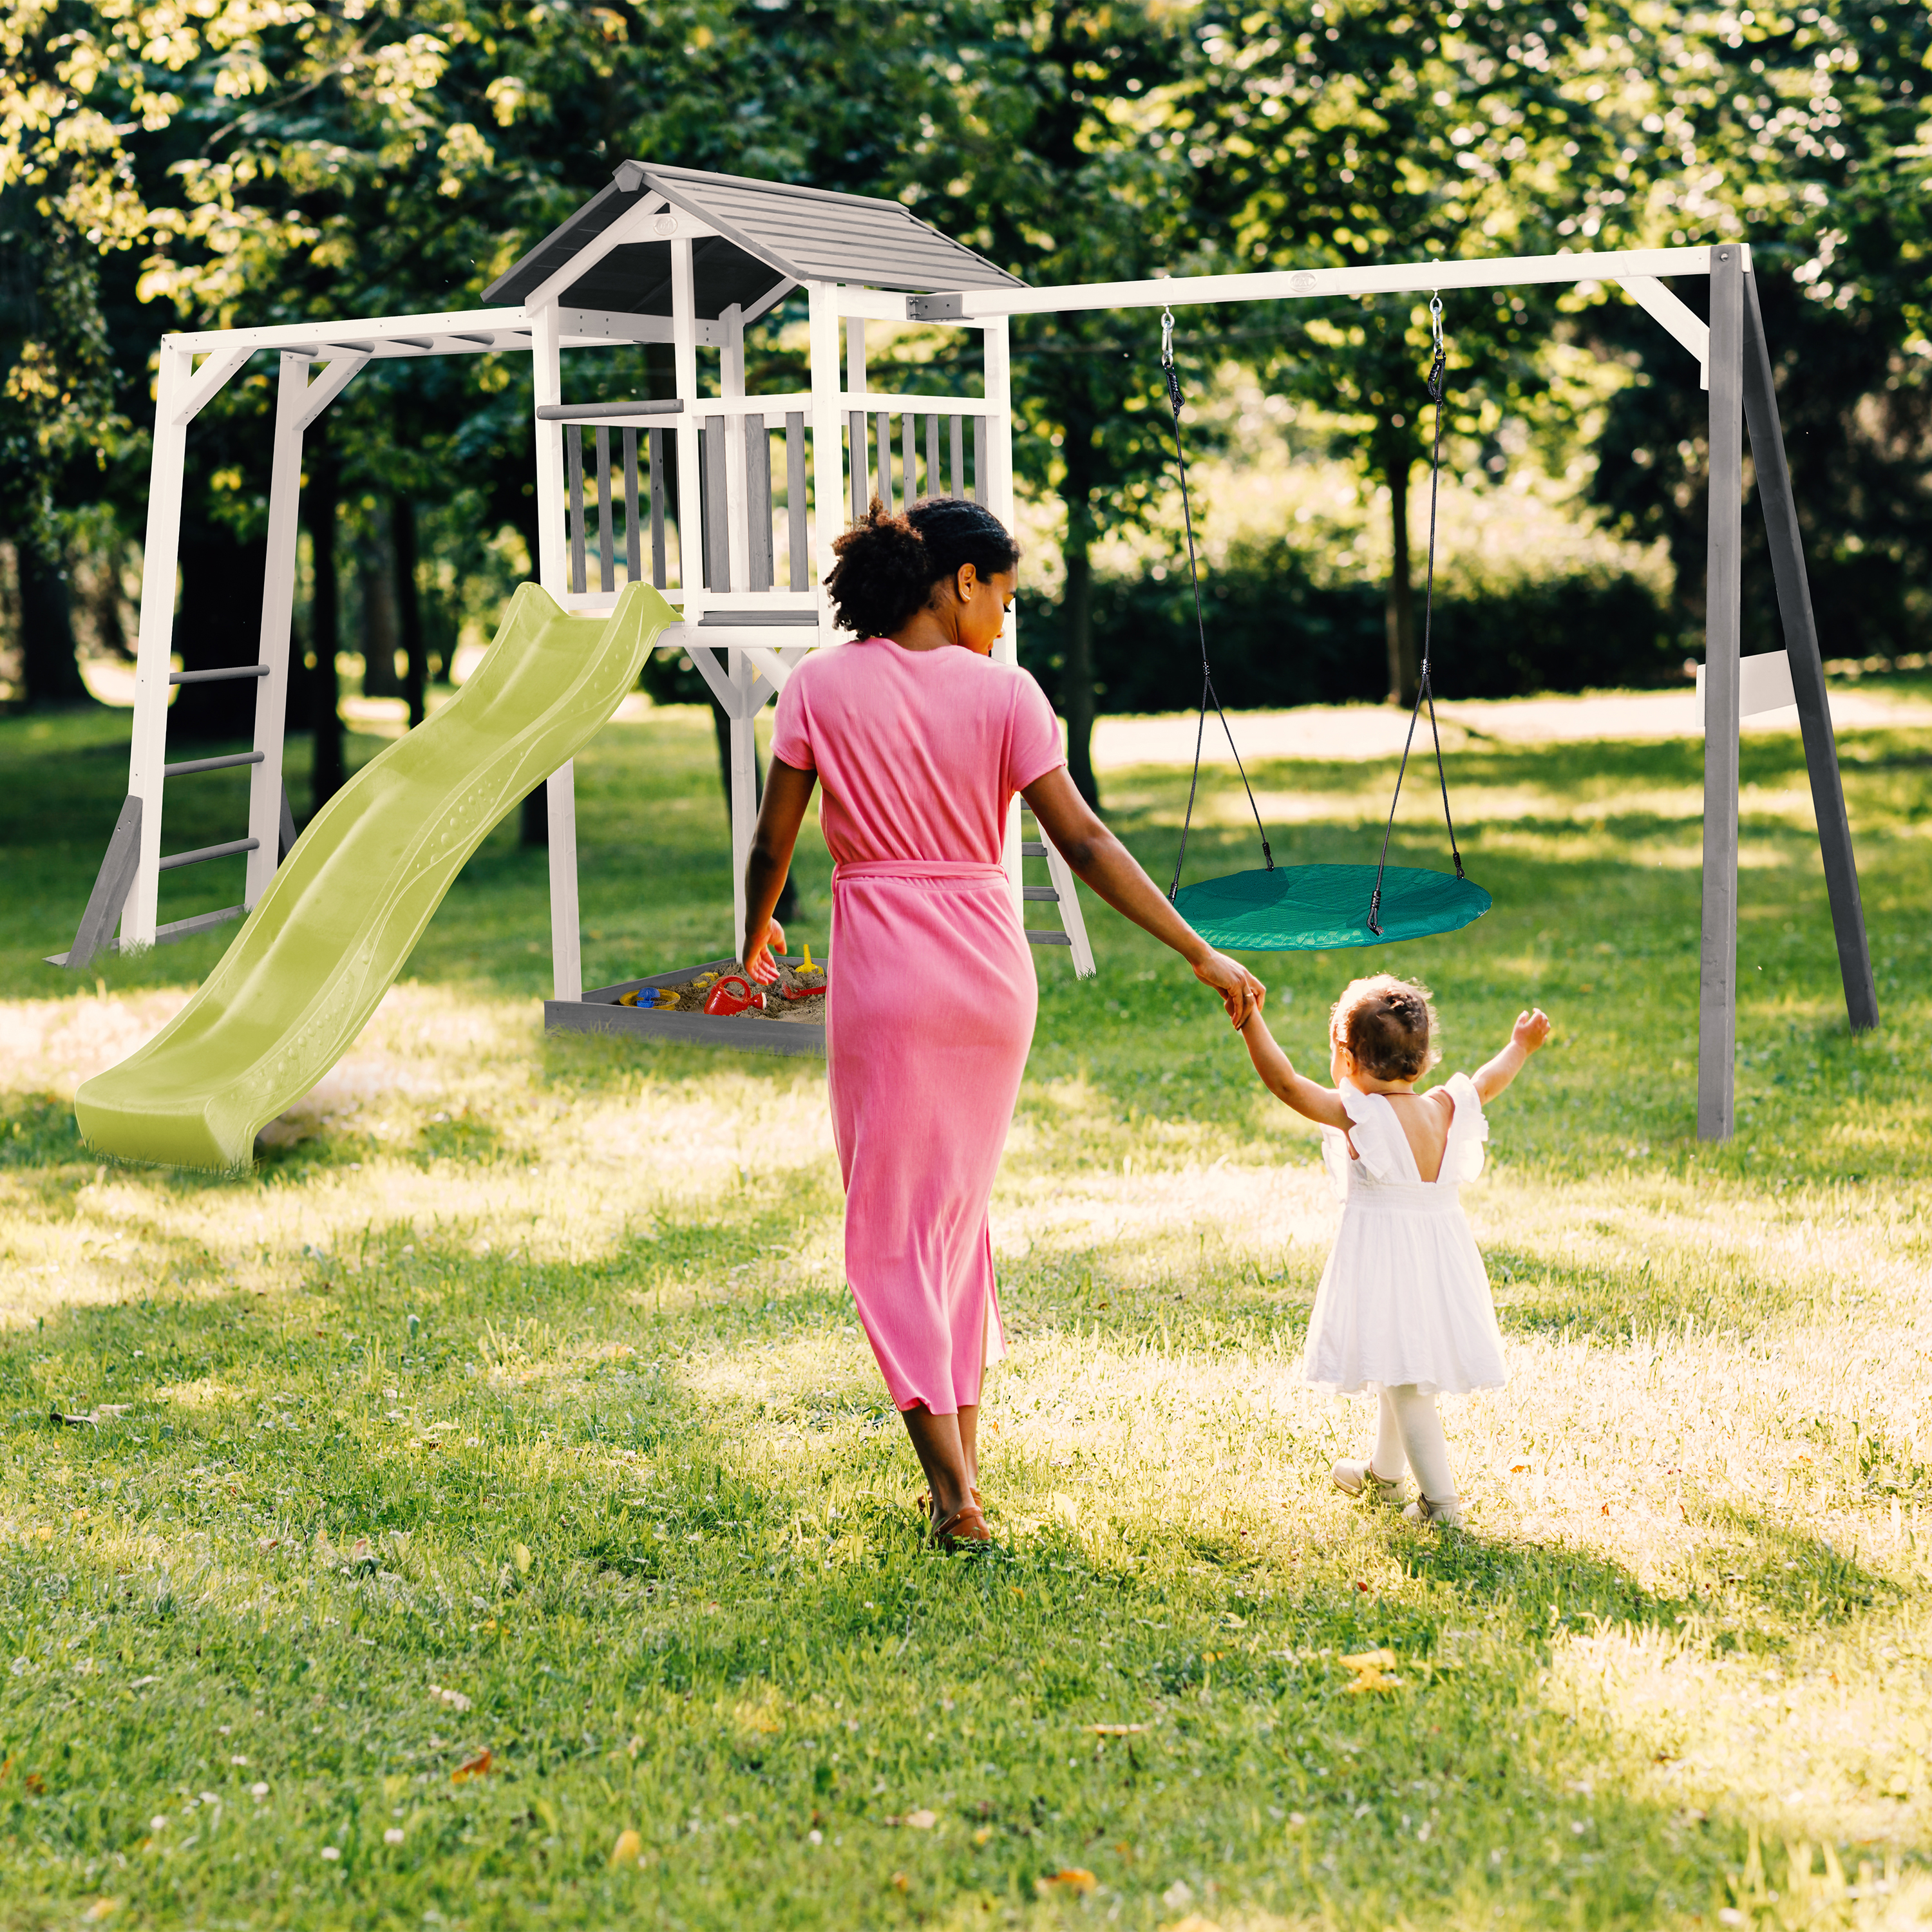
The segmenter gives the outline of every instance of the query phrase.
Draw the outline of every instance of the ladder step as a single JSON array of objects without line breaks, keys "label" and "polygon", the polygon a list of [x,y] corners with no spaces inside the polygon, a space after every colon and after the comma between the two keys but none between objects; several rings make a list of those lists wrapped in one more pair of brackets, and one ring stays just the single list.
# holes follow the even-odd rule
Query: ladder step
[{"label": "ladder step", "polygon": [[1022,841],[1021,850],[1022,857],[1042,858],[1047,856],[1047,848],[1044,842],[1038,841]]},{"label": "ladder step", "polygon": [[244,839],[220,844],[163,857],[159,860],[158,870],[168,870],[218,858],[250,852],[259,849],[260,841],[254,837]]},{"label": "ladder step", "polygon": [[1025,936],[1030,944],[1046,946],[1071,946],[1072,942],[1070,935],[1061,930],[1028,929]]},{"label": "ladder step", "polygon": [[259,751],[250,753],[223,755],[164,765],[163,776],[165,778],[234,767],[259,764],[264,761],[266,754]]},{"label": "ladder step", "polygon": [[1051,886],[1025,886],[1022,888],[1022,897],[1024,900],[1058,903],[1058,895],[1056,889]]},{"label": "ladder step", "polygon": [[172,672],[168,682],[172,686],[245,678],[266,678],[269,674],[269,666],[260,664],[208,670]]}]

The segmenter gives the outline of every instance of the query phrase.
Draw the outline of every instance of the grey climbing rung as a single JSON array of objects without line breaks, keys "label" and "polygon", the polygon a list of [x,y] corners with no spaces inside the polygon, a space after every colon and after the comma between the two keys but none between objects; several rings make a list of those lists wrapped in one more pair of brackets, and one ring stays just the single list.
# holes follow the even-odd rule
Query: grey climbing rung
[{"label": "grey climbing rung", "polygon": [[163,857],[159,860],[158,870],[173,869],[206,860],[251,852],[259,848],[260,841],[254,837],[207,847]]},{"label": "grey climbing rung", "polygon": [[1043,842],[1037,841],[1022,841],[1021,850],[1022,857],[1042,858],[1047,856],[1047,847]]},{"label": "grey climbing rung", "polygon": [[266,754],[259,751],[250,753],[223,755],[164,765],[163,776],[170,778],[214,770],[262,764]]},{"label": "grey climbing rung", "polygon": [[1024,900],[1058,903],[1058,894],[1055,888],[1051,886],[1025,886],[1022,889]]},{"label": "grey climbing rung", "polygon": [[268,676],[270,668],[263,664],[218,669],[172,672],[168,682],[173,686],[245,678],[262,678]]},{"label": "grey climbing rung", "polygon": [[1047,946],[1071,946],[1072,943],[1070,935],[1061,930],[1028,929],[1026,937],[1030,944]]}]

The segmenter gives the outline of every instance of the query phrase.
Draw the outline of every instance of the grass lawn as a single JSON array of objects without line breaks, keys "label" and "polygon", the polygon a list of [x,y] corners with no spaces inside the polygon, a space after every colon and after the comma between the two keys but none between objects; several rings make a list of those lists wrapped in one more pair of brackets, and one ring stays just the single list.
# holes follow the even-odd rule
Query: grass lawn
[{"label": "grass lawn", "polygon": [[[37,961],[68,943],[123,788],[125,716],[0,721],[0,1927],[1122,1927],[1908,1926],[1932,1916],[1932,1632],[1926,1054],[1932,734],[1849,734],[1844,746],[1885,1022],[1856,1041],[1846,1030],[1796,735],[1746,740],[1738,1137],[1719,1150],[1693,1139],[1700,756],[1691,744],[1472,748],[1451,761],[1470,868],[1496,907],[1466,933],[1380,953],[1261,960],[1283,1042],[1316,1060],[1329,1002],[1352,972],[1389,964],[1435,987],[1451,1066],[1473,1066],[1533,1000],[1559,1035],[1494,1112],[1490,1170],[1466,1198],[1496,1286],[1512,1369],[1508,1392],[1446,1405],[1471,1531],[1416,1533],[1331,1491],[1328,1463],[1360,1442],[1366,1406],[1300,1388],[1297,1356],[1335,1214],[1309,1132],[1260,1091],[1214,1004],[1170,958],[1089,901],[1100,978],[1043,958],[1041,1024],[994,1210],[1012,1356],[988,1388],[985,1480],[998,1551],[944,1558],[921,1546],[914,1466],[842,1285],[838,1181],[816,1065],[540,1035],[548,978],[544,865],[500,828],[471,862],[364,1038],[242,1181],[100,1166],[77,1142],[70,1094],[175,1009],[228,933],[67,977]],[[730,901],[714,746],[704,718],[672,711],[609,730],[578,765],[589,983],[724,950]],[[1263,765],[1278,858],[1363,858],[1392,774],[1382,764]],[[1114,820],[1156,870],[1173,854],[1185,772],[1117,777]],[[171,791],[168,849],[232,836],[242,785],[206,778]],[[1193,874],[1252,863],[1236,797],[1214,794]],[[238,897],[237,876],[166,881],[164,920]],[[811,836],[797,935],[824,942],[828,864]],[[1398,856],[1436,861],[1424,785]],[[1378,1686],[1340,1660],[1386,1648]]]}]

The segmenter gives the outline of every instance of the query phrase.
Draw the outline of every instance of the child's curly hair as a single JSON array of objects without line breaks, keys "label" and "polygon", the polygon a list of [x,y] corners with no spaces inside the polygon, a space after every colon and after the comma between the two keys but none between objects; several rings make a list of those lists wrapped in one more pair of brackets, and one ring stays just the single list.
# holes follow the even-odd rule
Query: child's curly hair
[{"label": "child's curly hair", "polygon": [[902,514],[893,514],[874,496],[864,516],[832,541],[836,562],[825,581],[838,626],[861,638],[891,635],[926,605],[934,586],[970,562],[983,578],[1015,569],[1021,553],[1010,532],[992,513],[967,498],[929,498],[914,502]]},{"label": "child's curly hair", "polygon": [[1392,1081],[1414,1080],[1436,1064],[1442,1057],[1436,1043],[1438,1024],[1429,988],[1384,974],[1356,980],[1346,988],[1331,1010],[1330,1039],[1347,1048],[1360,1068],[1376,1078]]}]

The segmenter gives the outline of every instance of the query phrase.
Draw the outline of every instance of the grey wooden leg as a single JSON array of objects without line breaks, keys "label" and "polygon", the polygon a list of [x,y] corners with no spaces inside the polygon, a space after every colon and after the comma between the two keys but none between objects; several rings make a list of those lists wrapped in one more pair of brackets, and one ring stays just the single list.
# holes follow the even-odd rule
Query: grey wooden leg
[{"label": "grey wooden leg", "polygon": [[296,842],[298,835],[293,818],[291,802],[285,782],[281,787],[277,863],[278,866],[286,859]]},{"label": "grey wooden leg", "polygon": [[1763,511],[1786,647],[1798,706],[1848,1015],[1854,1030],[1869,1030],[1877,1024],[1878,1010],[1857,872],[1802,545],[1754,275],[1744,277],[1744,407],[1750,435],[1759,500]]},{"label": "grey wooden leg", "polygon": [[1720,244],[1712,249],[1704,793],[1697,1126],[1700,1139],[1727,1140],[1735,1129],[1734,1068],[1736,1022],[1739,754],[1744,276],[1738,247]]},{"label": "grey wooden leg", "polygon": [[140,797],[130,794],[124,801],[72,946],[57,962],[76,971],[87,967],[100,950],[108,944],[131,890],[139,860],[142,808]]}]

